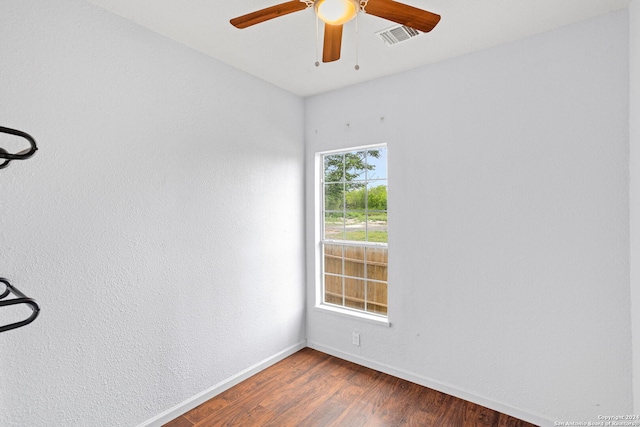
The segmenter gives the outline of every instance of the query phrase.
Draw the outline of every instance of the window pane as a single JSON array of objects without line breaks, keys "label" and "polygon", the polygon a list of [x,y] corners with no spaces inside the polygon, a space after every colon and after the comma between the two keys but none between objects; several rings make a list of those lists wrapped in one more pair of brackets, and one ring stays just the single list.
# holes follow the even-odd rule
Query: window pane
[{"label": "window pane", "polygon": [[344,240],[345,227],[345,223],[344,218],[342,213],[331,212],[325,213],[324,234],[324,239],[333,240]]},{"label": "window pane", "polygon": [[366,195],[366,187],[364,183],[349,183],[345,185],[345,194],[346,210],[364,210],[366,207],[365,201]]},{"label": "window pane", "polygon": [[386,147],[382,147],[373,149],[367,151],[367,162],[368,166],[367,177],[368,180],[377,179],[387,179],[387,151]]},{"label": "window pane", "polygon": [[342,183],[332,184],[325,184],[324,189],[324,208],[326,211],[333,210],[343,210],[344,206],[344,184]]},{"label": "window pane", "polygon": [[340,245],[324,245],[324,260],[325,264],[324,267],[326,273],[330,273],[342,275],[344,270],[342,268],[343,264],[342,260],[343,258],[343,247]]},{"label": "window pane", "polygon": [[347,212],[345,222],[345,240],[352,241],[366,241],[366,220],[364,212]]},{"label": "window pane", "polygon": [[387,314],[387,283],[367,282],[367,311],[380,314]]},{"label": "window pane", "polygon": [[324,286],[325,286],[324,298],[324,302],[333,304],[342,305],[343,303],[342,277],[329,275],[325,274]]},{"label": "window pane", "polygon": [[354,277],[361,278],[365,277],[364,261],[365,249],[361,247],[349,246],[344,246],[344,275]]},{"label": "window pane", "polygon": [[381,180],[368,183],[367,194],[367,209],[372,210],[383,211],[387,210],[387,180]]},{"label": "window pane", "polygon": [[350,181],[365,180],[367,167],[366,160],[366,152],[362,151],[357,152],[345,153],[345,181]]},{"label": "window pane", "polygon": [[343,154],[334,154],[330,155],[324,155],[324,179],[325,183],[332,182],[343,182],[344,178],[344,158]]},{"label": "window pane", "polygon": [[365,306],[364,301],[364,295],[365,297],[364,288],[364,280],[354,279],[345,278],[345,306],[348,307],[363,310]]},{"label": "window pane", "polygon": [[366,251],[367,273],[367,278],[380,281],[388,281],[388,250],[385,248],[367,248]]},{"label": "window pane", "polygon": [[367,229],[368,241],[373,242],[388,243],[388,234],[387,217],[387,213],[381,212],[369,212],[367,219]]}]

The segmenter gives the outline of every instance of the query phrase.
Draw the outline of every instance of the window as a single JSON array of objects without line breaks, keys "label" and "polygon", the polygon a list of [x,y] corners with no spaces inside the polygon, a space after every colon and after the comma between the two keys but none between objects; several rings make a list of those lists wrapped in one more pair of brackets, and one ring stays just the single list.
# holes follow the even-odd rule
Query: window
[{"label": "window", "polygon": [[383,144],[345,151],[321,153],[322,175],[320,181],[322,214],[321,214],[322,300],[323,304],[380,316],[387,316],[387,268],[388,264],[387,197],[387,148]]}]

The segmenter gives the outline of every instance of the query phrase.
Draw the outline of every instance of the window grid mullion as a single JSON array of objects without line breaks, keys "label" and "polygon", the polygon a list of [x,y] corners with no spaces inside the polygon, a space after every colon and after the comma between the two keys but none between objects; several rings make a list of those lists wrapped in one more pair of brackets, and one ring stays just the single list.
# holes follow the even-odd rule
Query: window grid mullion
[{"label": "window grid mullion", "polygon": [[[363,277],[359,277],[347,275],[332,273],[326,273],[324,274],[328,276],[339,277],[344,277],[348,279],[365,280]],[[365,279],[368,281],[375,283],[387,284],[389,282],[385,281],[376,279]]]},{"label": "window grid mullion", "polygon": [[368,277],[367,264],[368,248],[365,247],[364,250],[364,257],[363,255],[364,261],[364,310],[368,312],[368,305],[367,278]]},{"label": "window grid mullion", "polygon": [[[368,166],[368,158],[367,151],[365,151],[365,157],[364,155],[365,165],[365,181],[364,202],[365,224],[365,241],[369,241],[368,234],[368,173],[369,175]],[[366,255],[366,249],[365,252]],[[365,266],[366,269],[366,263]],[[366,308],[366,302],[365,305]]]},{"label": "window grid mullion", "polygon": [[341,248],[341,254],[342,256],[341,261],[342,267],[341,265],[342,278],[341,276],[342,294],[342,306],[346,306],[346,292],[345,287],[346,289],[345,280],[345,255],[344,253],[345,249],[343,245]]},{"label": "window grid mullion", "polygon": [[323,239],[321,241],[322,244],[331,244],[336,245],[355,246],[364,247],[379,248],[388,248],[388,243],[376,242],[354,241],[339,240]]}]

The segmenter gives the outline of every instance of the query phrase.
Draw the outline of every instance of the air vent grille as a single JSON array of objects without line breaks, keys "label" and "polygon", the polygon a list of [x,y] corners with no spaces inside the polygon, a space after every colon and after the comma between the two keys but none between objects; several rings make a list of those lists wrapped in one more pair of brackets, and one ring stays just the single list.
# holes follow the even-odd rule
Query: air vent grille
[{"label": "air vent grille", "polygon": [[376,33],[381,40],[387,45],[392,46],[410,39],[420,34],[418,30],[402,25],[391,27]]}]

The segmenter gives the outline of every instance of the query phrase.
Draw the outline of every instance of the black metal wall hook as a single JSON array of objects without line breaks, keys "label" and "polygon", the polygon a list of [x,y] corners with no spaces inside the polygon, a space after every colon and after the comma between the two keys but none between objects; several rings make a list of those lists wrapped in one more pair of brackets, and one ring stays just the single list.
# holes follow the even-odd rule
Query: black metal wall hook
[{"label": "black metal wall hook", "polygon": [[12,160],[22,160],[30,158],[37,151],[37,147],[35,139],[30,135],[26,133],[19,130],[4,127],[0,126],[0,133],[4,133],[13,135],[18,136],[25,139],[29,142],[30,147],[15,154],[9,153],[5,150],[0,147],[0,159],[5,159],[5,161],[0,164],[0,169],[7,167]]},{"label": "black metal wall hook", "polygon": [[[10,284],[8,280],[4,278],[0,278],[0,282],[4,284],[6,288],[0,296],[0,308],[2,307],[21,304],[26,304],[32,309],[32,313],[27,319],[17,322],[4,325],[0,325],[0,333],[27,325],[35,320],[39,313],[40,309],[37,303],[32,299],[27,297],[21,292]],[[5,300],[5,298],[11,294],[14,294],[17,298]]]}]

